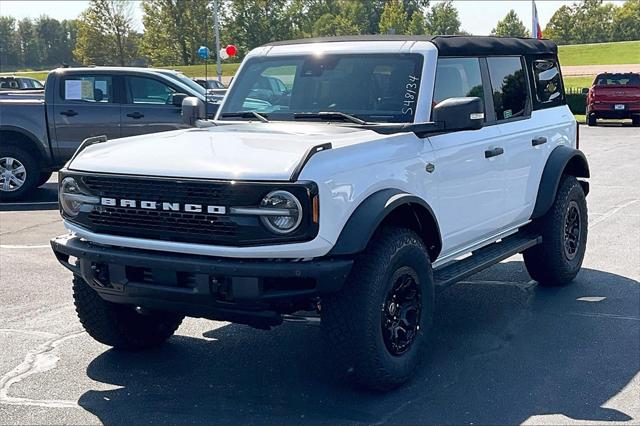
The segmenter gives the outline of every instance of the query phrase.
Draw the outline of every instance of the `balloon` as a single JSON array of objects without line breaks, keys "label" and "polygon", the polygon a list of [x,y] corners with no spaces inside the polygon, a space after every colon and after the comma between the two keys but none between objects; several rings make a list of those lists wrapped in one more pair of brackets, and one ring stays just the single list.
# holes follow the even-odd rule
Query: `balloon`
[{"label": "balloon", "polygon": [[207,47],[203,46],[201,46],[198,50],[198,55],[203,59],[208,59],[209,57],[209,50]]},{"label": "balloon", "polygon": [[237,54],[237,50],[236,46],[231,44],[226,47],[226,53],[230,56],[234,56]]},{"label": "balloon", "polygon": [[219,55],[221,59],[225,60],[229,58],[229,55],[224,48],[220,50]]}]

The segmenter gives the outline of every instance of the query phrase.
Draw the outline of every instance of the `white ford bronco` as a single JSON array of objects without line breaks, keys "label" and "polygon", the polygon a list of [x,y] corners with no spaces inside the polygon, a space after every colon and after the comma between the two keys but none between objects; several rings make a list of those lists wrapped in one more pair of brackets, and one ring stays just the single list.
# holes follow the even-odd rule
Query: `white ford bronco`
[{"label": "white ford bronco", "polygon": [[581,267],[586,247],[588,182],[589,166],[578,146],[578,125],[566,104],[556,46],[550,41],[512,38],[436,36],[361,36],[278,42],[256,48],[247,55],[214,120],[208,122],[200,101],[188,97],[183,104],[183,117],[193,128],[107,141],[100,137],[87,140],[60,173],[59,200],[64,223],[70,234],[51,240],[57,259],[74,274],[73,288],[78,317],[89,334],[99,341],[119,349],[140,350],[166,342],[186,316],[228,321],[268,329],[305,311],[319,314],[322,333],[338,371],[363,386],[390,390],[409,379],[428,340],[434,312],[434,291],[520,252],[530,276],[544,286],[562,286],[573,280]]}]

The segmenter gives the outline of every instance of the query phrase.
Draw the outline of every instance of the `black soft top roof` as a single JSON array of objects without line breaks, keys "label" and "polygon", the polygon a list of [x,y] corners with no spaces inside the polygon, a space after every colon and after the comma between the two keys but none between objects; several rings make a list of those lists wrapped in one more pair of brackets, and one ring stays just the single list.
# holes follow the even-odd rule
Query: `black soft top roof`
[{"label": "black soft top roof", "polygon": [[402,35],[360,35],[354,36],[324,37],[272,42],[264,46],[279,46],[312,43],[345,42],[380,41],[427,41],[432,43],[437,47],[440,56],[489,56],[512,55],[557,55],[557,47],[555,43],[549,40],[540,40],[529,38],[499,37],[489,36],[450,36],[446,35],[438,36],[412,35],[408,36]]}]

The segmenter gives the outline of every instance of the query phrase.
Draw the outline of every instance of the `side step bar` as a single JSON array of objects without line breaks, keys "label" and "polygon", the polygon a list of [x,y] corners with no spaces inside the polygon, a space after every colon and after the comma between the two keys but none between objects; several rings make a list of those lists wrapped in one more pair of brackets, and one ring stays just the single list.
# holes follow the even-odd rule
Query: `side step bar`
[{"label": "side step bar", "polygon": [[434,270],[434,279],[436,288],[441,289],[445,288],[459,281],[507,258],[523,251],[542,242],[542,237],[538,235],[534,235],[526,231],[519,232],[475,251],[469,256],[463,259],[449,263]]}]

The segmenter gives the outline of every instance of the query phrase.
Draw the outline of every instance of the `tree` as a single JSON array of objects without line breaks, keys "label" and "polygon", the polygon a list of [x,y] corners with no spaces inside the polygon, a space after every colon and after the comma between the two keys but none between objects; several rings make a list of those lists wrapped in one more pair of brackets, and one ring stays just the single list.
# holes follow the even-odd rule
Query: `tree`
[{"label": "tree", "polygon": [[404,4],[399,0],[391,0],[385,4],[380,20],[379,27],[380,34],[405,34],[405,30],[407,26],[407,15],[404,8]]},{"label": "tree", "polygon": [[554,40],[558,44],[571,44],[574,40],[575,14],[571,6],[563,5],[555,12],[543,32],[544,37]]},{"label": "tree", "polygon": [[426,14],[426,26],[428,33],[436,35],[453,35],[459,33],[461,24],[459,18],[458,12],[453,4],[452,0],[446,0],[433,6]]},{"label": "tree", "polygon": [[291,38],[293,33],[293,26],[291,22],[291,16],[288,9],[289,0],[228,0],[223,10],[224,20],[224,35],[238,47],[242,55],[253,48],[272,41],[287,39]]},{"label": "tree", "polygon": [[78,30],[77,43],[73,54],[77,60],[84,64],[106,65],[115,64],[122,66],[129,64],[137,58],[139,38],[133,29],[133,4],[125,0],[91,0],[88,7],[82,14],[78,22]]},{"label": "tree", "polygon": [[615,10],[613,15],[612,32],[612,38],[617,41],[630,40],[640,40],[640,0],[627,0],[623,5]]},{"label": "tree", "polygon": [[497,36],[520,37],[530,37],[530,34],[516,13],[512,8],[503,19],[499,21],[496,26],[491,32],[491,34]]},{"label": "tree", "polygon": [[24,18],[18,22],[17,36],[20,47],[20,56],[21,54],[20,66],[31,68],[39,68],[42,64],[42,59],[40,54],[41,50],[39,44],[40,40],[35,30],[32,20],[28,18]]},{"label": "tree", "polygon": [[0,68],[4,70],[13,70],[20,66],[21,59],[20,48],[15,28],[16,26],[16,22],[14,18],[10,17],[0,16]]},{"label": "tree", "polygon": [[616,7],[611,4],[604,4],[602,0],[585,0],[574,6],[574,16],[573,41],[581,43],[594,43],[612,41],[613,12]]},{"label": "tree", "polygon": [[141,47],[143,54],[149,58],[154,65],[173,65],[177,64],[188,65],[198,63],[197,49],[204,44],[211,49],[213,48],[213,11],[212,4],[205,0],[144,0],[142,4],[143,10],[143,24],[145,28]]}]

